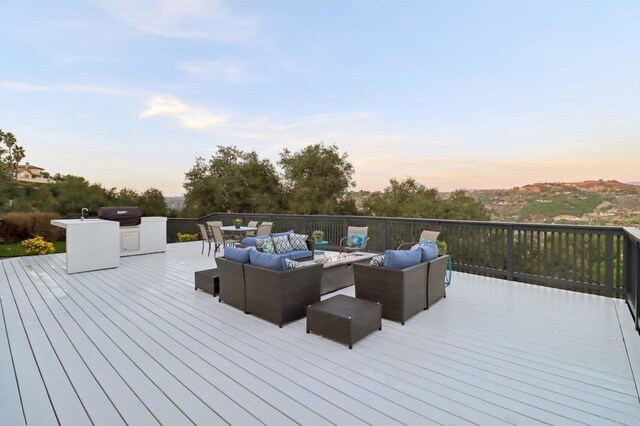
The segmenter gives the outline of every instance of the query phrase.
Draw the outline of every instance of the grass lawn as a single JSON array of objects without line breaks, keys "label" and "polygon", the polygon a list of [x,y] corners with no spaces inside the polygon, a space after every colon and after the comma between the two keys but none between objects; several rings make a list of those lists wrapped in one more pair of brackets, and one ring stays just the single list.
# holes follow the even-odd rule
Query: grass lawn
[{"label": "grass lawn", "polygon": [[[5,257],[11,257],[22,256],[24,255],[21,243],[17,243],[15,244],[0,244],[0,258]],[[53,242],[56,252],[57,253],[64,253],[66,250],[66,242]]]}]

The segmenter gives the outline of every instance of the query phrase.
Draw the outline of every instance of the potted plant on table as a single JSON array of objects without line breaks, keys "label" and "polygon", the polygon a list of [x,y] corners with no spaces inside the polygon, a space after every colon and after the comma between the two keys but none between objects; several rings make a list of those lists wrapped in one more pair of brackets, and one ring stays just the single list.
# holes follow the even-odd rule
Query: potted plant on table
[{"label": "potted plant on table", "polygon": [[324,232],[319,230],[314,230],[311,235],[313,239],[317,242],[322,241],[324,236]]},{"label": "potted plant on table", "polygon": [[238,218],[236,218],[233,222],[234,225],[236,229],[240,229],[243,223],[242,219]]}]

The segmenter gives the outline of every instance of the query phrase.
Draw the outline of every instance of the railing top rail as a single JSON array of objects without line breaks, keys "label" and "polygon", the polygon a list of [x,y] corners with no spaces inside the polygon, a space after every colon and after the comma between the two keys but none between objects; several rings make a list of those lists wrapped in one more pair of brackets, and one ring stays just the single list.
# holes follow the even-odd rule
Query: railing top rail
[{"label": "railing top rail", "polygon": [[624,227],[623,229],[627,236],[629,238],[635,242],[635,243],[640,244],[640,229],[632,227]]},{"label": "railing top rail", "polygon": [[617,226],[589,225],[560,224],[505,222],[489,221],[454,220],[450,219],[415,218],[393,217],[366,216],[346,215],[314,215],[292,214],[280,213],[276,214],[264,213],[244,213],[234,212],[230,213],[216,212],[197,218],[189,218],[200,221],[211,216],[220,214],[229,215],[266,215],[274,217],[284,217],[311,216],[318,219],[344,218],[358,220],[390,220],[402,222],[417,222],[415,221],[448,224],[472,225],[490,227],[503,227],[532,228],[538,229],[542,227],[561,230],[598,231],[612,231],[618,233],[622,233],[624,228]]}]

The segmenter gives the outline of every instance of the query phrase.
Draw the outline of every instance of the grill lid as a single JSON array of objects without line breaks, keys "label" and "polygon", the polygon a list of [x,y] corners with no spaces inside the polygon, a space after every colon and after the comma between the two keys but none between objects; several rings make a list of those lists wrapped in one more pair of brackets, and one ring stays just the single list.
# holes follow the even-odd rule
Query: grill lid
[{"label": "grill lid", "polygon": [[142,211],[137,207],[102,207],[98,209],[98,217],[101,219],[120,222],[120,226],[138,226],[141,222]]}]

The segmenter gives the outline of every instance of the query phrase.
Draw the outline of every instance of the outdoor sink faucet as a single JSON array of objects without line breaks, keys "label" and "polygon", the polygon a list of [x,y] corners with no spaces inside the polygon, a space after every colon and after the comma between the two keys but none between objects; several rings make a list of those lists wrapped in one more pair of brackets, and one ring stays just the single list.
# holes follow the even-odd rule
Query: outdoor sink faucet
[{"label": "outdoor sink faucet", "polygon": [[88,209],[86,208],[82,208],[81,213],[81,221],[84,221],[85,217],[85,213],[89,214],[88,213]]}]

